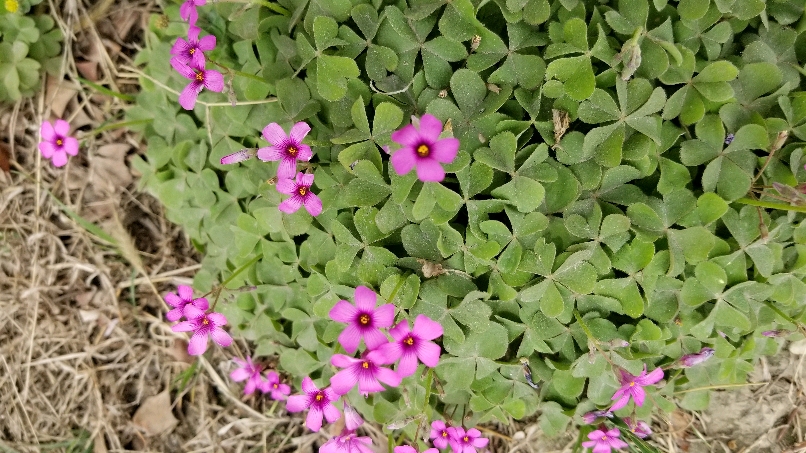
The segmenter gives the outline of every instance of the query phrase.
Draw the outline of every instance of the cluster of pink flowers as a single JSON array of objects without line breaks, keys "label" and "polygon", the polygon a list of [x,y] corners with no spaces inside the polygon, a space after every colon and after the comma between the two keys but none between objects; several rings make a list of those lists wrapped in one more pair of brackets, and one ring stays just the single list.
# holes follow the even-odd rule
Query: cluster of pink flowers
[{"label": "cluster of pink flowers", "polygon": [[461,427],[455,427],[447,426],[442,420],[436,420],[431,423],[430,438],[435,448],[427,450],[424,453],[431,451],[435,453],[440,449],[444,449],[449,445],[454,453],[476,453],[476,448],[485,448],[490,440],[481,436],[481,432],[477,429],[473,428],[466,430]]},{"label": "cluster of pink flowers", "polygon": [[220,313],[209,311],[209,304],[206,298],[193,299],[193,292],[191,287],[179,284],[177,293],[170,293],[165,296],[165,302],[173,308],[165,315],[170,322],[180,321],[183,317],[187,319],[172,326],[173,332],[193,332],[188,345],[188,355],[202,355],[208,349],[208,338],[212,338],[215,343],[222,347],[228,347],[232,342],[232,337],[221,327],[227,324],[226,317]]},{"label": "cluster of pink flowers", "polygon": [[216,36],[209,35],[199,39],[200,29],[195,25],[199,15],[195,7],[206,4],[206,0],[186,0],[180,8],[180,16],[190,24],[187,39],[178,38],[171,50],[172,57],[170,62],[174,69],[184,77],[190,80],[189,84],[184,88],[179,97],[179,103],[185,110],[192,110],[195,106],[198,95],[204,88],[216,92],[223,92],[224,84],[223,74],[215,70],[207,70],[204,52],[213,50],[216,45]]},{"label": "cluster of pink flowers", "polygon": [[[277,173],[276,190],[283,194],[292,195],[278,206],[279,210],[285,213],[295,213],[301,206],[305,208],[312,217],[320,214],[323,208],[321,200],[311,189],[314,181],[314,175],[309,173],[297,172],[298,162],[308,162],[313,156],[311,148],[302,142],[312,128],[305,122],[297,122],[287,135],[283,129],[278,123],[270,123],[262,131],[263,137],[269,142],[270,146],[258,149],[257,156],[261,161],[280,161]],[[221,164],[231,164],[241,162],[249,159],[253,156],[244,149],[235,153],[224,156],[221,160]]]},{"label": "cluster of pink flowers", "polygon": [[256,389],[265,394],[268,393],[273,400],[285,400],[290,393],[290,386],[281,382],[279,376],[275,371],[269,370],[265,375],[263,374],[264,368],[262,364],[254,362],[250,356],[244,360],[236,358],[232,359],[239,367],[230,373],[230,378],[236,382],[246,381],[244,389],[244,394],[252,394]]},{"label": "cluster of pink flowers", "polygon": [[52,163],[55,167],[61,167],[67,164],[68,155],[76,156],[78,152],[79,146],[77,139],[69,135],[70,126],[68,122],[62,119],[58,119],[52,124],[48,121],[43,121],[40,128],[41,141],[39,142],[38,147],[43,157],[47,159],[51,159]]}]

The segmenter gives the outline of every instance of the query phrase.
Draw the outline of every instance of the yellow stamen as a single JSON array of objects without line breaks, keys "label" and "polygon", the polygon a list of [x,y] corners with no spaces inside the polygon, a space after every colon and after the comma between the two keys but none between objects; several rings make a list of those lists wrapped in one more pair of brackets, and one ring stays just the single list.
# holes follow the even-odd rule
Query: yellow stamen
[{"label": "yellow stamen", "polygon": [[362,314],[359,318],[359,323],[365,326],[369,324],[370,322],[370,317],[366,314]]},{"label": "yellow stamen", "polygon": [[362,367],[365,369],[368,369],[369,367],[369,363],[365,361],[362,363]]},{"label": "yellow stamen", "polygon": [[189,50],[189,54],[192,55],[194,54],[196,50],[195,48],[192,48]]},{"label": "yellow stamen", "polygon": [[196,73],[195,79],[200,82],[203,82],[204,80],[204,76],[203,72],[200,71]]},{"label": "yellow stamen", "polygon": [[295,147],[293,146],[289,146],[287,147],[287,151],[291,156],[295,156],[298,151],[299,150]]},{"label": "yellow stamen", "polygon": [[408,346],[412,346],[414,342],[413,338],[410,336],[404,340],[404,343],[408,345]]},{"label": "yellow stamen", "polygon": [[298,192],[300,196],[305,196],[308,190],[308,188],[304,186],[302,186],[298,188]]},{"label": "yellow stamen", "polygon": [[447,437],[448,435],[449,434],[445,431],[442,432],[442,437]]},{"label": "yellow stamen", "polygon": [[62,146],[63,145],[63,141],[62,139],[58,139],[57,138],[56,143],[58,146]]},{"label": "yellow stamen", "polygon": [[273,388],[276,389],[278,388],[279,384],[275,383],[274,385],[273,383]]},{"label": "yellow stamen", "polygon": [[419,145],[416,151],[417,154],[421,157],[428,157],[430,153],[430,149],[427,145],[423,144]]},{"label": "yellow stamen", "polygon": [[634,387],[636,383],[634,381],[630,383],[630,387]]},{"label": "yellow stamen", "polygon": [[468,436],[464,436],[463,439],[464,442],[469,442],[469,440]]},{"label": "yellow stamen", "polygon": [[321,402],[323,399],[324,398],[322,394],[321,393],[317,393],[315,397],[315,399],[317,402]]}]

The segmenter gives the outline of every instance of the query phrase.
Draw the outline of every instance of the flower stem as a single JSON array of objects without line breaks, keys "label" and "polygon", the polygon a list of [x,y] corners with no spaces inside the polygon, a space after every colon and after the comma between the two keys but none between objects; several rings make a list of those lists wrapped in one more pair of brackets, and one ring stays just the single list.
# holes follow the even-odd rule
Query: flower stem
[{"label": "flower stem", "polygon": [[263,78],[256,75],[247,73],[231,68],[208,57],[207,56],[207,60],[230,73],[240,76],[248,78],[265,83],[268,83]]},{"label": "flower stem", "polygon": [[605,360],[613,366],[616,366],[600,347],[599,341],[595,337],[592,332],[587,325],[583,320],[581,315],[576,308],[573,313],[575,318],[585,334],[589,340],[589,344],[592,344],[597,351],[602,355]]},{"label": "flower stem", "polygon": [[248,262],[238,268],[222,283],[217,287],[205,295],[211,294],[215,294],[215,298],[210,310],[214,310],[223,289],[227,289],[226,286],[228,284],[236,277],[242,272],[248,268],[253,265],[263,257],[262,253],[256,256]]},{"label": "flower stem", "polygon": [[749,198],[739,198],[736,202],[748,205],[757,206],[765,208],[784,210],[806,213],[806,206],[794,206],[786,204],[758,200],[754,200]]},{"label": "flower stem", "polygon": [[782,311],[772,303],[768,301],[761,302],[775,312],[784,319],[789,322],[796,326],[796,327],[806,338],[806,328],[799,322]]}]

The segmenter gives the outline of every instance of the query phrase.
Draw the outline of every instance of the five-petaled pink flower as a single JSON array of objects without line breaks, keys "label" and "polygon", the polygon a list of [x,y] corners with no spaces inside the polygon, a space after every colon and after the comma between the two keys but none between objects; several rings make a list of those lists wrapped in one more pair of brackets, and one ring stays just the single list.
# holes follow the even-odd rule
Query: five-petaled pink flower
[{"label": "five-petaled pink flower", "polygon": [[177,57],[173,57],[170,61],[172,66],[176,70],[184,77],[192,81],[183,89],[179,97],[179,102],[182,107],[187,110],[192,110],[195,106],[198,95],[204,88],[216,92],[221,92],[224,87],[224,81],[223,76],[220,72],[213,70],[205,70],[203,66],[196,66],[192,60],[189,65],[182,62]]},{"label": "five-petaled pink flower", "polygon": [[341,417],[341,413],[332,403],[339,398],[337,394],[330,388],[319,390],[309,377],[305,377],[302,382],[303,395],[293,395],[288,397],[286,409],[290,412],[299,412],[306,409],[310,409],[306,418],[306,426],[312,431],[317,432],[321,428],[323,415],[329,423],[333,423]]},{"label": "five-petaled pink flower", "polygon": [[359,392],[365,396],[371,393],[379,392],[385,390],[380,381],[394,387],[400,385],[401,377],[390,369],[379,366],[394,363],[386,356],[377,350],[371,351],[361,358],[355,358],[340,354],[336,354],[331,357],[331,364],[342,369],[331,378],[331,385],[335,393],[343,395],[349,392],[358,383]]},{"label": "five-petaled pink flower", "polygon": [[230,373],[230,377],[233,381],[238,382],[246,380],[247,381],[244,389],[244,394],[248,395],[253,393],[257,389],[263,390],[265,382],[261,374],[263,367],[262,365],[254,363],[251,357],[247,357],[245,361],[237,358],[232,359],[238,364],[238,368]]},{"label": "five-petaled pink flower", "polygon": [[62,167],[67,163],[68,155],[77,156],[79,145],[77,139],[68,135],[70,127],[68,122],[58,118],[52,126],[49,121],[45,121],[41,124],[40,133],[42,140],[39,142],[38,147],[43,157],[52,160],[52,164],[57,167]]},{"label": "five-petaled pink flower", "polygon": [[592,448],[593,453],[610,453],[611,449],[621,449],[626,447],[629,445],[620,439],[620,432],[618,428],[614,428],[607,431],[599,430],[595,430],[588,434],[589,441],[583,442],[582,446],[589,448]]},{"label": "five-petaled pink flower", "polygon": [[402,377],[410,376],[416,372],[418,359],[428,367],[435,367],[438,363],[442,349],[431,341],[444,333],[441,325],[424,315],[418,315],[415,320],[413,330],[409,328],[408,320],[404,320],[388,331],[395,341],[381,345],[378,350],[394,360],[400,359],[395,371]]},{"label": "five-petaled pink flower", "polygon": [[314,174],[306,174],[299,172],[296,176],[296,180],[290,179],[279,179],[276,185],[277,191],[284,194],[293,195],[279,204],[278,208],[281,211],[288,214],[296,212],[303,205],[311,216],[318,216],[322,211],[322,202],[320,198],[310,190],[314,180]]},{"label": "five-petaled pink flower", "polygon": [[209,306],[207,299],[203,298],[193,299],[193,291],[190,286],[182,285],[177,286],[177,293],[169,293],[165,295],[164,300],[169,305],[174,308],[166,313],[166,319],[171,322],[179,321],[184,315],[185,306],[191,304],[202,311],[206,311]]},{"label": "five-petaled pink flower", "polygon": [[188,32],[188,40],[178,37],[170,52],[173,55],[181,62],[187,65],[192,63],[193,67],[201,68],[205,68],[205,57],[203,52],[213,50],[216,45],[216,37],[212,34],[199,39],[200,28],[194,26],[190,26]]},{"label": "five-petaled pink flower", "polygon": [[360,437],[355,435],[355,433],[349,430],[344,430],[341,435],[331,438],[319,448],[319,453],[374,453],[372,449],[368,446],[373,444],[370,437],[362,436]]},{"label": "five-petaled pink flower", "polygon": [[188,319],[188,321],[180,322],[172,327],[173,332],[193,332],[188,347],[188,354],[193,355],[202,355],[206,351],[208,344],[208,337],[212,337],[213,341],[222,347],[228,347],[232,342],[232,338],[221,326],[227,325],[227,321],[223,314],[215,312],[207,313],[192,304],[184,306],[184,314]]},{"label": "five-petaled pink flower", "polygon": [[459,140],[455,138],[447,138],[439,139],[442,129],[442,122],[431,114],[424,114],[419,122],[419,129],[410,124],[391,134],[392,140],[404,146],[392,154],[390,160],[395,171],[401,175],[406,174],[416,167],[418,178],[422,181],[440,182],[444,179],[445,173],[441,163],[451,163],[456,157],[459,146]]},{"label": "five-petaled pink flower", "polygon": [[206,0],[186,0],[180,7],[180,17],[184,20],[188,21],[190,25],[195,25],[197,21],[198,17],[198,13],[196,9],[197,6],[201,6],[206,4]]},{"label": "five-petaled pink flower", "polygon": [[[418,453],[414,447],[407,445],[399,446],[394,448],[394,453]],[[423,451],[422,453],[439,453],[439,450],[436,448],[430,448]]]},{"label": "five-petaled pink flower", "polygon": [[388,342],[387,337],[378,329],[390,327],[394,321],[394,315],[395,309],[393,304],[385,304],[377,308],[377,294],[366,286],[358,286],[354,292],[355,306],[345,300],[341,300],[328,312],[331,319],[340,322],[348,323],[348,325],[338,338],[340,343],[348,353],[353,354],[357,349],[362,336],[369,351],[375,349]]},{"label": "five-petaled pink flower", "polygon": [[481,437],[481,433],[478,429],[472,428],[466,431],[461,427],[448,427],[449,438],[449,442],[454,453],[476,453],[476,448],[483,448],[488,444],[489,439]]},{"label": "five-petaled pink flower", "polygon": [[448,432],[448,428],[442,420],[436,420],[431,423],[430,439],[432,439],[434,446],[440,449],[444,449],[448,446],[450,439],[450,433]]},{"label": "five-petaled pink flower", "polygon": [[290,386],[281,382],[278,374],[274,371],[269,371],[266,375],[266,380],[263,384],[262,391],[264,393],[270,393],[270,397],[274,400],[286,400],[288,395],[290,394]]},{"label": "five-petaled pink flower", "polygon": [[650,425],[646,422],[641,420],[633,421],[632,417],[626,417],[622,420],[629,426],[632,433],[633,433],[638,437],[642,439],[651,436],[652,432]]},{"label": "five-petaled pink flower", "polygon": [[616,401],[609,410],[614,411],[625,407],[628,403],[631,396],[637,406],[642,406],[646,394],[643,387],[654,384],[662,379],[664,374],[662,368],[657,368],[648,374],[644,364],[644,369],[639,376],[634,376],[622,369],[619,369],[621,386],[615,393],[611,399]]},{"label": "five-petaled pink flower", "polygon": [[310,147],[302,143],[303,138],[312,130],[306,122],[298,122],[291,129],[287,136],[283,129],[276,123],[268,124],[263,130],[263,136],[272,146],[261,148],[257,151],[257,157],[263,161],[280,161],[277,173],[278,179],[292,179],[296,173],[297,167],[297,161],[309,161],[313,155]]}]

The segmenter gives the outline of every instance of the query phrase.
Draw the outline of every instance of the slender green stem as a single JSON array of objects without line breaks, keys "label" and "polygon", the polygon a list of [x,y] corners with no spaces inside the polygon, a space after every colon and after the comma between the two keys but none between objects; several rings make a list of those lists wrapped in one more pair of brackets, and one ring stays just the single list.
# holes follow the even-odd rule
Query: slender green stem
[{"label": "slender green stem", "polygon": [[390,294],[388,301],[390,303],[393,301],[396,296],[397,293],[405,282],[408,277],[411,273],[407,273],[402,276],[396,286]]},{"label": "slender green stem", "polygon": [[806,328],[799,322],[785,313],[769,301],[761,302],[775,312],[782,318],[796,326],[796,327],[806,338]]},{"label": "slender green stem", "polygon": [[736,202],[748,205],[757,206],[765,208],[784,210],[806,213],[806,207],[802,206],[795,206],[779,203],[758,200],[754,200],[749,198],[739,198]]},{"label": "slender green stem", "polygon": [[82,140],[88,137],[93,136],[99,133],[114,129],[149,123],[153,121],[153,118],[146,118],[142,119],[117,122],[104,125],[92,130],[85,135]]},{"label": "slender green stem", "polygon": [[758,383],[746,383],[728,384],[716,385],[700,387],[689,389],[681,390],[673,392],[675,394],[680,394],[704,390],[711,390],[752,386],[766,385],[769,382],[760,382]]},{"label": "slender green stem", "polygon": [[230,283],[236,277],[242,272],[254,264],[258,261],[263,258],[262,252],[256,256],[248,262],[235,270],[221,285],[222,287],[226,287],[226,285]]},{"label": "slender green stem", "polygon": [[211,62],[223,69],[233,74],[251,79],[265,83],[267,82],[263,78],[256,75],[243,72],[229,67],[223,64],[213,60],[208,57],[207,59]]},{"label": "slender green stem", "polygon": [[78,81],[82,83],[89,86],[99,92],[103,94],[115,97],[128,102],[133,102],[136,100],[135,96],[125,94],[111,90],[98,84],[88,80],[81,77],[77,77]]}]

